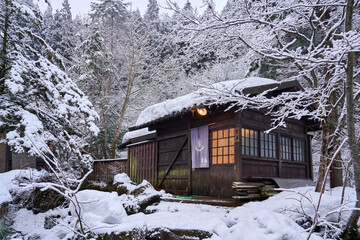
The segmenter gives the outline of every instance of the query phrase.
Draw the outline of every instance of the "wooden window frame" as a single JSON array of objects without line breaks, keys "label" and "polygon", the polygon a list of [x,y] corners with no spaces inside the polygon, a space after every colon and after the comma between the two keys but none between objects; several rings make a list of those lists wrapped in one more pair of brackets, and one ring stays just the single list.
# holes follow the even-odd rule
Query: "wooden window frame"
[{"label": "wooden window frame", "polygon": [[[241,130],[241,150],[242,156],[248,157],[251,158],[259,158],[260,154],[260,132],[259,130],[247,127],[242,127]],[[253,143],[257,146],[251,147],[251,146],[250,139],[254,139],[254,141]],[[251,138],[250,136],[250,132],[252,131],[255,133],[254,138]],[[249,137],[246,137],[246,133],[247,129],[249,132]],[[247,142],[248,142],[248,146],[247,147],[244,143],[244,138],[246,143]],[[245,138],[243,135],[243,131],[245,131]],[[253,149],[253,154],[251,154],[251,150]],[[246,140],[249,139],[249,141]]]},{"label": "wooden window frame", "polygon": [[[299,136],[285,135],[275,131],[275,132],[268,133],[273,135],[273,140],[275,140],[275,149],[272,149],[273,155],[270,157],[262,155],[262,134],[265,135],[264,130],[253,128],[255,127],[249,127],[247,125],[240,127],[240,134],[241,142],[240,146],[241,156],[244,158],[251,159],[276,160],[285,162],[289,162],[301,164],[307,164],[308,159],[307,156],[306,144],[307,140]],[[249,130],[253,131],[258,134],[257,141],[257,154],[253,155],[248,155],[248,152],[244,151],[245,147],[243,135],[243,130]],[[283,156],[284,152],[283,154],[282,138],[288,139],[288,145],[287,150],[290,152],[286,152],[289,158],[284,160]],[[268,140],[268,145],[270,142]],[[271,143],[274,143],[272,140]],[[265,152],[265,146],[264,149]]]},{"label": "wooden window frame", "polygon": [[[211,159],[210,164],[215,166],[218,165],[234,165],[235,163],[235,127],[226,127],[222,128],[212,129],[211,128],[209,136],[210,158]],[[220,145],[219,144],[219,140],[225,140],[225,143],[227,138],[227,144],[223,145],[224,143]],[[225,136],[225,131],[227,131],[227,136]],[[219,157],[221,157],[221,162],[219,162]],[[214,135],[216,131],[216,136],[214,139]],[[221,137],[218,136],[221,131]],[[231,147],[232,148],[232,152],[234,153],[231,153]],[[225,156],[226,158],[228,160],[225,160]],[[216,153],[215,157],[214,153]],[[215,162],[215,158],[216,156],[216,160]],[[231,140],[232,137],[232,142]]]},{"label": "wooden window frame", "polygon": [[[280,159],[281,161],[297,163],[303,164],[307,162],[306,151],[306,140],[302,138],[294,136],[282,135],[280,133]],[[282,137],[290,139],[290,159],[283,159],[283,153],[282,148],[283,150],[282,143]],[[298,145],[299,141],[302,144]]]},{"label": "wooden window frame", "polygon": [[[259,152],[259,157],[262,159],[278,159],[278,148],[279,142],[276,133],[270,133],[266,134],[265,131],[263,131],[259,130],[260,139]],[[262,149],[262,133],[264,135],[264,146]],[[270,154],[267,156],[265,156],[265,151],[271,152],[271,157],[269,156]],[[268,146],[266,149],[265,143],[269,144],[266,146]],[[264,151],[264,156],[262,156],[262,151]],[[272,136],[272,138],[270,141],[269,137]],[[272,148],[270,148],[270,143],[272,146]],[[267,136],[267,140],[265,137],[265,136]]]},{"label": "wooden window frame", "polygon": [[[280,160],[283,161],[293,161],[293,147],[292,138],[293,137],[289,136],[280,135],[280,155]],[[285,144],[285,148],[284,150],[283,139],[286,139]],[[287,143],[289,144],[286,144]],[[288,157],[290,158],[287,158]]]},{"label": "wooden window frame", "polygon": [[293,161],[296,162],[304,162],[306,161],[305,146],[306,141],[303,139],[295,137],[292,138],[293,142]]}]

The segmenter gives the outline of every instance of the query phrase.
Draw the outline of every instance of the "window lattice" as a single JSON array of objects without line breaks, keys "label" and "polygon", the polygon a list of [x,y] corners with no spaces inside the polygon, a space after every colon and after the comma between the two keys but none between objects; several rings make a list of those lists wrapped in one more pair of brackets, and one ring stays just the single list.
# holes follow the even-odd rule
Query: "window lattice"
[{"label": "window lattice", "polygon": [[212,131],[211,134],[211,148],[212,164],[234,164],[235,160],[235,131],[234,127],[229,129],[225,129]]},{"label": "window lattice", "polygon": [[284,160],[292,160],[291,156],[292,154],[291,139],[292,138],[288,137],[281,136],[281,159]]},{"label": "window lattice", "polygon": [[293,151],[294,161],[305,161],[305,141],[303,139],[293,138]]},{"label": "window lattice", "polygon": [[242,153],[243,155],[252,156],[258,156],[258,135],[259,135],[258,131],[244,128],[242,128]]},{"label": "window lattice", "polygon": [[260,155],[261,157],[270,158],[275,158],[277,157],[276,142],[276,135],[271,133],[267,134],[263,133],[265,132],[260,132]]}]

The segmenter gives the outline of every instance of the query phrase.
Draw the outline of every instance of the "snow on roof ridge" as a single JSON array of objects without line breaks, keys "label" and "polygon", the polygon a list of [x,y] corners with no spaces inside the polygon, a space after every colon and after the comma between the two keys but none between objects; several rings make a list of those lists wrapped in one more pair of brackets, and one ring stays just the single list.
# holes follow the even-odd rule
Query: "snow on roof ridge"
[{"label": "snow on roof ridge", "polygon": [[131,139],[132,139],[143,136],[150,134],[156,133],[156,131],[149,131],[147,127],[139,129],[132,131],[128,131],[130,132],[125,133],[124,137],[123,135],[122,143],[125,143]]},{"label": "snow on roof ridge", "polygon": [[227,91],[236,89],[237,90],[241,90],[249,88],[268,85],[282,83],[272,79],[256,77],[248,77],[250,78],[232,80],[220,82],[212,84],[207,87],[201,88],[197,90],[186,95],[164,101],[150,106],[144,109],[140,114],[134,127],[139,127],[154,121],[165,117],[171,115],[181,112],[185,110],[193,108],[197,106],[205,105],[210,98],[202,93],[207,92],[212,89],[219,91],[219,90],[223,90]]}]

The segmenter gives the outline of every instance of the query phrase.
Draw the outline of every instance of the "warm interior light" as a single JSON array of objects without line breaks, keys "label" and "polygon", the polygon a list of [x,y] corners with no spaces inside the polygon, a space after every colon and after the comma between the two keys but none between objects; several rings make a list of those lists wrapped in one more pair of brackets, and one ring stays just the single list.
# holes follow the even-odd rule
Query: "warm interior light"
[{"label": "warm interior light", "polygon": [[207,112],[206,108],[198,108],[197,111],[198,114],[202,116],[204,116],[208,113]]}]

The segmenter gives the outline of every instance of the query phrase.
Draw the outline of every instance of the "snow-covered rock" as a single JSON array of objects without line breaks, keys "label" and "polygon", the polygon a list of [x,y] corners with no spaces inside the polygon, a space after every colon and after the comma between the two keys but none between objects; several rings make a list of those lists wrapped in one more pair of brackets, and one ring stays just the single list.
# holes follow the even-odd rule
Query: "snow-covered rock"
[{"label": "snow-covered rock", "polygon": [[[127,215],[121,200],[116,192],[103,192],[95,190],[83,190],[76,194],[77,199],[80,203],[82,215],[83,220],[88,224],[90,228],[101,227],[109,227],[109,225],[122,223],[122,219]],[[75,209],[73,205],[70,206],[73,216],[76,216]]]},{"label": "snow-covered rock", "polygon": [[127,194],[122,194],[120,197],[123,204],[125,208],[128,213],[135,213],[140,211],[144,211],[147,206],[160,201],[161,197],[168,197],[172,195],[166,194],[164,190],[158,191],[154,189],[154,188],[148,181],[144,180],[138,185],[131,180],[126,173],[122,173],[114,176],[114,184],[117,184],[117,188],[124,188],[127,190]]},{"label": "snow-covered rock", "polygon": [[119,184],[123,187],[124,187],[130,192],[137,188],[137,187],[136,183],[132,182],[129,176],[125,173],[121,173],[116,175],[115,174],[113,184]]}]

